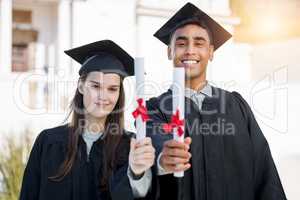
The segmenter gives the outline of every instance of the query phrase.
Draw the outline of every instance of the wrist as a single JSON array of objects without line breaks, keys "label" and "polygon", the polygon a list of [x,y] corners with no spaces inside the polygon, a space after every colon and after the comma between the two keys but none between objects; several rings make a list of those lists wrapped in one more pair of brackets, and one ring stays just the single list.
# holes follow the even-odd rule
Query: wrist
[{"label": "wrist", "polygon": [[129,167],[129,170],[131,174],[133,179],[136,180],[137,180],[143,177],[144,173],[145,172],[140,173],[136,173],[131,169],[133,168]]},{"label": "wrist", "polygon": [[162,153],[160,153],[158,157],[157,162],[159,169],[164,170],[165,170],[162,160]]}]

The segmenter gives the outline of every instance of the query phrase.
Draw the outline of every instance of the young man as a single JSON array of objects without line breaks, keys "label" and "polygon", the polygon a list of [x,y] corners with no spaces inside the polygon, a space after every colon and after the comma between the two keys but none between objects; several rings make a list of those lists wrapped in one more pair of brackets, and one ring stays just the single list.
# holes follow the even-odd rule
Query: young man
[{"label": "young man", "polygon": [[[229,92],[209,85],[206,79],[206,70],[208,62],[212,60],[214,52],[232,36],[205,13],[191,3],[187,3],[163,26],[153,35],[168,46],[168,58],[173,61],[174,67],[184,67],[186,79],[185,102],[185,143],[180,143],[173,140],[171,135],[164,132],[162,125],[170,122],[172,111],[172,87],[166,92],[155,98],[150,99],[146,104],[151,118],[147,125],[147,135],[151,137],[157,154],[157,160],[155,168],[158,174],[157,181],[157,187],[159,192],[156,199],[214,200],[281,200],[286,199],[277,171],[272,158],[268,144],[260,129],[248,104],[237,92]],[[178,171],[185,171],[184,178],[175,178],[172,173]]]}]

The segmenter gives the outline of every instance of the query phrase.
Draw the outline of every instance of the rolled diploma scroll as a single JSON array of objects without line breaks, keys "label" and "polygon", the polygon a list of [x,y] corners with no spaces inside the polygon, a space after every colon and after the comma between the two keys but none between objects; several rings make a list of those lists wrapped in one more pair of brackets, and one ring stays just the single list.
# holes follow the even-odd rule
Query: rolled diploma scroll
[{"label": "rolled diploma scroll", "polygon": [[[180,119],[183,119],[184,117],[185,97],[185,75],[184,68],[182,67],[176,67],[178,68],[174,68],[173,75],[173,100],[173,114],[175,114],[177,109],[179,110]],[[177,128],[176,128],[174,129],[173,130],[173,137],[176,141],[183,142],[184,142],[184,135],[183,133],[180,137],[177,132]],[[175,172],[174,175],[176,177],[182,177],[184,176],[184,172],[183,171],[181,172]],[[182,126],[183,130],[184,130],[184,125]]]},{"label": "rolled diploma scroll", "polygon": [[[143,102],[145,106],[144,91],[144,76],[145,72],[144,67],[144,59],[142,58],[136,58],[135,60],[134,67],[136,82],[136,95],[138,100],[139,98],[143,99]],[[144,139],[146,135],[146,122],[143,122],[141,115],[139,115],[136,119],[137,141]],[[136,103],[136,107],[138,106]]]}]

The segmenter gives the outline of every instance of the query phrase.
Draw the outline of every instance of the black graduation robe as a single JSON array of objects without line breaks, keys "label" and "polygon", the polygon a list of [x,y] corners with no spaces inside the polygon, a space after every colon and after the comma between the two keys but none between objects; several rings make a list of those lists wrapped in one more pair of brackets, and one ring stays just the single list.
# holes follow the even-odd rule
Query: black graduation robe
[{"label": "black graduation robe", "polygon": [[[201,112],[195,103],[188,98],[185,98],[185,134],[191,136],[192,140],[190,151],[192,155],[190,162],[193,167],[185,172],[184,178],[175,178],[172,174],[154,177],[153,179],[156,183],[156,187],[151,191],[155,192],[154,199],[217,200],[284,200],[286,197],[267,142],[257,123],[249,106],[243,98],[236,92],[230,92],[217,88],[213,88],[213,97],[206,97],[203,102]],[[151,119],[147,123],[147,136],[152,137],[152,142],[156,150],[157,156],[162,150],[163,142],[173,138],[172,134],[165,134],[161,127],[162,123],[166,123],[170,122],[172,111],[172,91],[169,90],[156,98],[151,98],[146,104]]]},{"label": "black graduation robe", "polygon": [[69,129],[67,125],[54,128],[42,131],[37,138],[32,149],[24,174],[22,186],[20,194],[20,200],[102,200],[111,199],[130,200],[134,199],[127,174],[128,162],[128,156],[130,148],[130,138],[132,133],[126,132],[123,135],[121,142],[118,149],[118,154],[122,154],[114,171],[109,186],[109,191],[100,191],[100,185],[99,178],[102,172],[102,154],[103,140],[100,138],[94,143],[90,152],[89,160],[87,157],[86,145],[82,137],[80,135],[78,155],[72,169],[70,173],[60,182],[57,182],[47,179],[56,174],[59,167],[63,161],[67,150],[68,132]]}]

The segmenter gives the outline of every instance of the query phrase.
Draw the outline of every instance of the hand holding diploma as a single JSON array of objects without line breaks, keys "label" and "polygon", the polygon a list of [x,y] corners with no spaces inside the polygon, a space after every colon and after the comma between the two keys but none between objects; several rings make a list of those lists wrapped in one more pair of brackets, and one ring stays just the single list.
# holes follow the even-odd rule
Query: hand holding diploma
[{"label": "hand holding diploma", "polygon": [[191,154],[188,152],[191,142],[191,138],[184,139],[184,120],[185,94],[184,95],[185,89],[185,77],[184,68],[174,68],[173,81],[172,95],[173,109],[173,114],[170,123],[164,124],[163,128],[166,133],[173,132],[173,140],[165,142],[163,148],[162,155],[160,160],[160,164],[165,170],[169,172],[173,172],[175,177],[184,177],[184,171],[191,167],[189,163],[189,159],[191,158]]},{"label": "hand holding diploma", "polygon": [[164,144],[163,149],[160,160],[160,165],[166,172],[170,172],[172,173],[185,171],[191,167],[191,165],[189,162],[191,155],[189,152],[189,150],[191,142],[191,139],[192,138],[188,137],[184,139],[184,143],[173,140],[166,141]]},{"label": "hand holding diploma", "polygon": [[136,102],[136,109],[132,113],[132,114],[136,121],[136,131],[137,129],[136,138],[138,139],[131,139],[129,158],[129,163],[131,171],[136,175],[139,176],[141,175],[153,165],[155,157],[155,150],[152,145],[151,138],[146,137],[146,123],[149,118],[145,104],[144,95],[144,69],[143,60],[139,58],[135,58],[135,65],[136,89],[136,94],[137,98]]},{"label": "hand holding diploma", "polygon": [[153,146],[152,145],[151,138],[147,137],[146,137],[138,141],[135,138],[131,139],[130,149],[129,158],[129,162],[130,168],[134,175],[139,176],[141,175],[153,165],[155,157],[155,150]]}]

